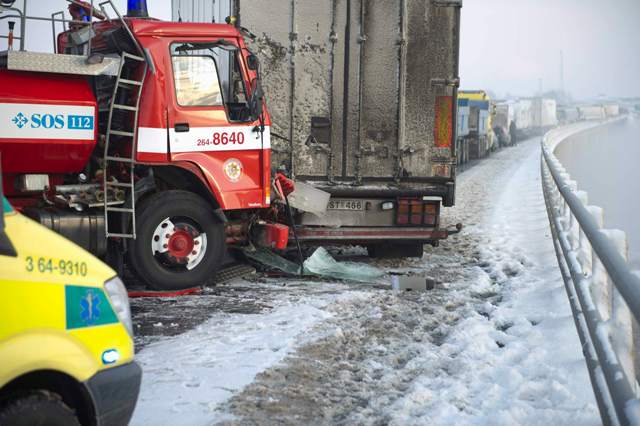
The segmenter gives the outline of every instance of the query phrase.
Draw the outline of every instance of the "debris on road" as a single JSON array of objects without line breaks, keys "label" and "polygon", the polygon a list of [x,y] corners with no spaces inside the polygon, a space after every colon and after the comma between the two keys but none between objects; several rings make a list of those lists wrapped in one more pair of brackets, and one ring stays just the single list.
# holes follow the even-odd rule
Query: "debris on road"
[{"label": "debris on road", "polygon": [[322,247],[318,247],[310,257],[304,261],[305,273],[327,278],[333,278],[343,280],[371,283],[385,275],[384,271],[378,268],[363,263],[349,262],[338,262],[330,255],[326,249]]},{"label": "debris on road", "polygon": [[272,250],[262,247],[255,248],[253,247],[248,247],[242,250],[242,252],[250,261],[267,269],[268,270],[276,270],[288,275],[293,276],[300,275],[300,266],[296,263],[290,261],[279,255]]},{"label": "debris on road", "polygon": [[435,287],[435,280],[432,278],[420,275],[391,275],[391,286],[393,290],[420,291],[433,290]]},{"label": "debris on road", "polygon": [[300,275],[300,266],[297,264],[288,260],[274,252],[266,248],[246,249],[243,252],[247,258],[254,262],[279,271],[291,276],[298,276],[330,278],[340,280],[372,283],[385,275],[385,271],[375,267],[363,263],[349,262],[339,262],[334,259],[324,247],[318,247],[310,257],[303,262],[304,272]]}]

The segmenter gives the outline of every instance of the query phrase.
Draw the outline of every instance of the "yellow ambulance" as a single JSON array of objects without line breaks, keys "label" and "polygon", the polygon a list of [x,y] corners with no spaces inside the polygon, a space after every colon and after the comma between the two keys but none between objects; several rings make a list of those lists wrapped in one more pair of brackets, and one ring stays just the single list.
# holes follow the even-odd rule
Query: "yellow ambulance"
[{"label": "yellow ambulance", "polygon": [[3,211],[0,215],[0,425],[119,425],[128,423],[136,404],[141,378],[141,369],[134,361],[131,316],[127,292],[122,282],[111,268],[78,246],[16,212],[2,195],[0,182],[0,199]]}]

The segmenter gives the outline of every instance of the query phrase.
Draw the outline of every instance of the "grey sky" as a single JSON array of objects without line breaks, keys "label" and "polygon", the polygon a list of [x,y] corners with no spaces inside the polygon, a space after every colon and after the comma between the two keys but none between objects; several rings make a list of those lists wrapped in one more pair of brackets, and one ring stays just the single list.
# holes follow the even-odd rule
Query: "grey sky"
[{"label": "grey sky", "polygon": [[640,96],[640,0],[464,0],[462,13],[461,55],[460,59],[462,88],[492,89],[502,96],[507,92],[514,94],[530,94],[538,91],[538,79],[543,78],[543,90],[556,89],[560,86],[560,49],[564,52],[565,88],[578,98],[592,97],[601,94],[612,96]]},{"label": "grey sky", "polygon": [[[460,71],[463,88],[489,89],[502,96],[507,93],[527,95],[537,92],[541,77],[544,90],[560,88],[560,51],[564,51],[565,88],[578,98],[592,97],[602,94],[610,96],[640,96],[640,27],[637,23],[640,18],[640,0],[464,0],[462,12]],[[50,24],[33,22],[29,24],[27,49],[45,51],[52,49]],[[47,17],[54,11],[66,9],[66,0],[28,0],[29,13]],[[151,16],[171,20],[171,0],[148,0]],[[126,0],[113,0],[122,12],[126,11]],[[0,33],[6,34],[6,22],[1,22]],[[0,50],[6,47],[4,40],[0,40]]]}]

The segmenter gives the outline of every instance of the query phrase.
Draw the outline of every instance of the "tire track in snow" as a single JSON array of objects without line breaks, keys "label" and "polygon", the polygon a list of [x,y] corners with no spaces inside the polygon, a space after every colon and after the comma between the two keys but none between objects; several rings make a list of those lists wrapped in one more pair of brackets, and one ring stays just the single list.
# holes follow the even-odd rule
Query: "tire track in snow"
[{"label": "tire track in snow", "polygon": [[[440,282],[436,290],[426,293],[398,293],[371,290],[369,297],[344,300],[329,306],[332,316],[314,328],[314,340],[301,346],[277,365],[259,374],[253,383],[231,398],[224,409],[235,417],[225,424],[424,424],[427,420],[431,424],[597,423],[597,412],[588,388],[588,380],[559,278],[549,241],[544,239],[548,232],[537,175],[539,140],[531,140],[496,154],[462,174],[458,180],[457,206],[446,210],[444,220],[450,223],[463,222],[466,226],[461,233],[428,252],[422,260],[373,261],[381,267],[419,268]],[[558,353],[559,362],[551,362],[557,349],[544,347],[555,332],[568,349]],[[526,300],[534,302],[535,306],[526,306]]]}]

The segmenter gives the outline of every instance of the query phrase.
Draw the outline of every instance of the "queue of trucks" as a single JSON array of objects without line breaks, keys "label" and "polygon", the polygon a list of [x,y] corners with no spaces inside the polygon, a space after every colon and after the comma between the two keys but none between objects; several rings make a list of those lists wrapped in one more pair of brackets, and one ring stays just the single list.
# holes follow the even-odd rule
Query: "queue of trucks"
[{"label": "queue of trucks", "polygon": [[600,120],[619,115],[621,111],[620,105],[613,102],[598,102],[574,105],[558,105],[554,98],[535,97],[505,100],[494,100],[483,90],[459,90],[458,102],[456,144],[457,164],[464,164],[471,160],[485,157],[498,148],[513,145],[519,140],[542,134],[559,124],[566,124],[583,120]]}]

